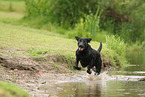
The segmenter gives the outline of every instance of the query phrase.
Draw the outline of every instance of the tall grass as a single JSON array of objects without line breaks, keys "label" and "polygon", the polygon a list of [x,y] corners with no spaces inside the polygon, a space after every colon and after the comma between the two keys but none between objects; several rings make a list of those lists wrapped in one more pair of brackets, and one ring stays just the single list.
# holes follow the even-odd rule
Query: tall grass
[{"label": "tall grass", "polygon": [[106,42],[107,48],[108,48],[114,51],[112,54],[114,55],[113,58],[115,61],[116,59],[115,64],[119,64],[117,65],[120,66],[127,64],[127,61],[125,57],[126,57],[126,49],[127,45],[125,44],[123,40],[121,40],[119,36],[115,35],[111,35],[113,36],[106,36]]},{"label": "tall grass", "polygon": [[124,57],[126,53],[126,45],[123,40],[120,39],[120,37],[112,35],[113,36],[106,36],[106,43],[107,47],[113,50],[118,54],[119,54],[119,55]]},{"label": "tall grass", "polygon": [[91,10],[89,15],[85,15],[85,20],[84,25],[86,29],[87,32],[91,33],[91,37],[94,38],[98,31],[99,33],[100,31],[100,25],[99,27],[100,22],[100,18],[102,11],[101,9],[100,11],[99,7],[95,15],[94,16],[92,12],[91,14]]},{"label": "tall grass", "polygon": [[101,41],[105,42],[105,34],[107,34],[105,31],[101,30],[100,26],[100,22],[102,11],[100,8],[98,8],[96,13],[94,14],[90,11],[89,10],[89,14],[83,14],[84,17],[80,19],[80,22],[76,24],[73,30],[69,32],[68,31],[68,36],[71,38],[75,36],[85,37],[89,37],[94,39],[93,40]]}]

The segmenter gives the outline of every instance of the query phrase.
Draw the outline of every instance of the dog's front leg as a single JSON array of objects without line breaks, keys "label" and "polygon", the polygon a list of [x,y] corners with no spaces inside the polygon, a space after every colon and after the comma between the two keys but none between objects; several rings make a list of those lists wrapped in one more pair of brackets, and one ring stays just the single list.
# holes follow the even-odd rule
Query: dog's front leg
[{"label": "dog's front leg", "polygon": [[93,72],[90,70],[91,68],[90,64],[87,68],[88,68],[87,73],[91,74]]},{"label": "dog's front leg", "polygon": [[75,69],[80,70],[81,70],[81,67],[78,67],[79,60],[80,59],[76,58]]}]

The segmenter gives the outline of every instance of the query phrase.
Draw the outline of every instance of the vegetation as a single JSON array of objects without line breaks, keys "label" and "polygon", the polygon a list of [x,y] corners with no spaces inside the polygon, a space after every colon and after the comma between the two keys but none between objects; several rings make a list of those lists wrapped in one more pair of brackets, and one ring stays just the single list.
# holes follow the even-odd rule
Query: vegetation
[{"label": "vegetation", "polygon": [[114,52],[114,56],[112,56],[117,58],[112,58],[115,60],[115,64],[118,66],[120,67],[118,68],[122,67],[122,65],[126,66],[124,65],[127,64],[125,57],[126,55],[126,47],[127,47],[125,43],[123,43],[125,42],[121,40],[120,37],[116,36],[112,35],[114,36],[106,36],[106,42],[107,48],[108,48],[114,51],[113,54]]},{"label": "vegetation", "polygon": [[28,93],[22,89],[18,87],[6,82],[0,81],[0,96],[3,97],[29,97]]},{"label": "vegetation", "polygon": [[[55,0],[55,2],[52,0],[26,0],[26,5],[27,13],[28,13],[27,17],[44,17],[45,20],[44,25],[49,22],[54,23],[68,29],[68,32],[62,34],[66,34],[71,38],[73,38],[75,34],[76,35],[83,35],[89,37],[91,36],[94,40],[103,41],[104,41],[104,34],[111,35],[109,34],[119,35],[126,43],[130,43],[138,41],[141,43],[143,42],[145,38],[144,32],[145,26],[144,28],[145,19],[140,17],[144,17],[145,15],[143,10],[145,9],[145,2],[142,0],[137,0],[139,1],[133,0],[118,0],[120,1],[113,0],[109,0],[105,1],[101,0],[90,0],[92,1],[84,0],[72,0],[74,1],[68,0]],[[92,34],[92,30],[88,30],[93,28],[96,23],[97,30],[95,30]],[[98,39],[97,35],[99,34],[100,38],[102,34],[102,38]],[[87,22],[89,26],[87,27]],[[97,33],[95,36],[94,33]],[[72,29],[74,30],[70,30],[70,28]],[[94,21],[91,20],[93,19]],[[84,28],[86,29],[81,29]]]},{"label": "vegetation", "polygon": [[0,0],[0,6],[1,4],[0,9],[2,11],[11,12],[24,13],[25,13],[25,5],[24,0]]}]

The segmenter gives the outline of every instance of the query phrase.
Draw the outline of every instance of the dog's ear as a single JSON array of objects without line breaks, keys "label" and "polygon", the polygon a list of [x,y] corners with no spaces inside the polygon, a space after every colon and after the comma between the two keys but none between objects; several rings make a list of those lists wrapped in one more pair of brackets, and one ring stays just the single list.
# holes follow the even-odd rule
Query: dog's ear
[{"label": "dog's ear", "polygon": [[78,41],[80,38],[81,37],[75,36],[76,40]]},{"label": "dog's ear", "polygon": [[93,38],[87,38],[87,42],[89,43],[92,39]]}]

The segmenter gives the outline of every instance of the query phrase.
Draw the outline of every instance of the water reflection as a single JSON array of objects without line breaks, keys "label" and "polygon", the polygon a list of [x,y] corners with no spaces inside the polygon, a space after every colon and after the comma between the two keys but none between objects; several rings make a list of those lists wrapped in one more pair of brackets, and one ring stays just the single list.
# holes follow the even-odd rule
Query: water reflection
[{"label": "water reflection", "polygon": [[145,84],[144,82],[128,81],[103,81],[102,83],[102,80],[98,80],[98,81],[79,82],[75,82],[63,83],[56,85],[59,87],[63,88],[63,90],[59,91],[58,92],[57,96],[60,97],[144,97],[145,95],[145,91],[144,86],[145,88]]},{"label": "water reflection", "polygon": [[145,71],[145,51],[130,51],[132,52],[127,52],[127,56],[126,56],[130,64],[131,62],[131,64],[133,65],[131,65],[124,70],[129,71]]},{"label": "water reflection", "polygon": [[99,81],[95,81],[81,82],[72,82],[59,84],[56,86],[63,88],[63,90],[61,91],[59,91],[58,97],[101,97],[101,92],[103,87],[104,88],[106,85],[106,83],[102,82],[98,80]]},{"label": "water reflection", "polygon": [[97,84],[92,84],[92,82],[88,83],[82,83],[76,84],[78,83],[75,84],[77,87],[75,91],[75,96],[78,97],[91,97],[89,96],[96,97],[101,97],[101,90],[100,92],[101,89],[99,85]]}]

